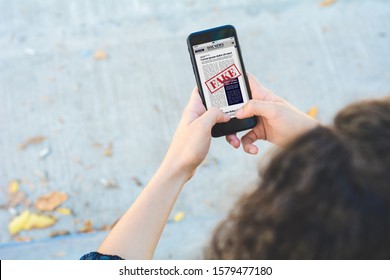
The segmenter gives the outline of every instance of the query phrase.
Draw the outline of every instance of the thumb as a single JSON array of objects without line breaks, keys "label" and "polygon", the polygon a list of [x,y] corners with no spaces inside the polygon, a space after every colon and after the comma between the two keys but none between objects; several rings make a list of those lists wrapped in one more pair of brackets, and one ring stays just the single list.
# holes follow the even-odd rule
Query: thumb
[{"label": "thumb", "polygon": [[256,100],[251,99],[253,100],[250,100],[242,107],[235,112],[235,116],[239,119],[241,119],[256,116],[262,116],[268,118],[274,118],[277,114],[278,104],[274,102],[268,102]]},{"label": "thumb", "polygon": [[200,122],[204,124],[207,128],[211,130],[211,129],[216,123],[220,123],[229,121],[231,119],[230,116],[224,113],[220,110],[214,107],[212,107],[203,114],[198,120]]}]

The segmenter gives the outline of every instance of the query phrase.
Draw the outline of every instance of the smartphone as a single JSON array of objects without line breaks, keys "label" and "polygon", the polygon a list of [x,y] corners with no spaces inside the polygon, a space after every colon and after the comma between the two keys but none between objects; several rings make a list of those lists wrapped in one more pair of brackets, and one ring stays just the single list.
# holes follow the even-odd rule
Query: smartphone
[{"label": "smartphone", "polygon": [[242,119],[235,118],[235,111],[244,105],[252,97],[241,53],[236,30],[231,24],[210,29],[192,33],[187,37],[187,43],[197,84],[204,106],[208,109],[212,107],[216,107],[231,116],[231,120],[225,123],[218,123],[212,129],[212,137],[218,137],[231,134],[252,128],[257,124],[257,117]]}]

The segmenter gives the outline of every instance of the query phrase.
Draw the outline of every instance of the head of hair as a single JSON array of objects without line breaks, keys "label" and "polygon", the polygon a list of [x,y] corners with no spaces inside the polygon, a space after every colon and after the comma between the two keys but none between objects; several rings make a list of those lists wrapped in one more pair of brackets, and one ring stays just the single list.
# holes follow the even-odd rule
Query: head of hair
[{"label": "head of hair", "polygon": [[238,202],[228,216],[217,228],[204,257],[211,259],[390,259],[390,97],[385,99],[360,102],[348,106],[339,112],[335,118],[333,126],[320,126],[307,132],[293,141],[284,149],[278,152],[263,173],[258,187],[252,192],[243,196]]}]

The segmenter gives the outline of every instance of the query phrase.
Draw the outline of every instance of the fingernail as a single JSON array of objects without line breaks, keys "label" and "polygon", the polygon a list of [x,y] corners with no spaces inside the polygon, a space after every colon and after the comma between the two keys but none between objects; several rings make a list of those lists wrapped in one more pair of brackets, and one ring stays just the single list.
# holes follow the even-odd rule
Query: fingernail
[{"label": "fingernail", "polygon": [[252,147],[249,149],[249,152],[252,154],[256,154],[257,150],[256,152],[256,148]]}]

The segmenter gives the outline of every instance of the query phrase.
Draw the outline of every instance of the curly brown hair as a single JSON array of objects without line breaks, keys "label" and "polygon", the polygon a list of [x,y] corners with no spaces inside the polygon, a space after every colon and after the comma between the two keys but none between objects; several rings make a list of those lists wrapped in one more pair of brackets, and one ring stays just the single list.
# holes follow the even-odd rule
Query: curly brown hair
[{"label": "curly brown hair", "polygon": [[254,191],[242,197],[226,219],[217,228],[204,257],[211,259],[390,259],[390,97],[381,100],[365,101],[350,105],[337,114],[333,127],[319,126],[296,139],[276,155],[262,174],[262,181]]}]

